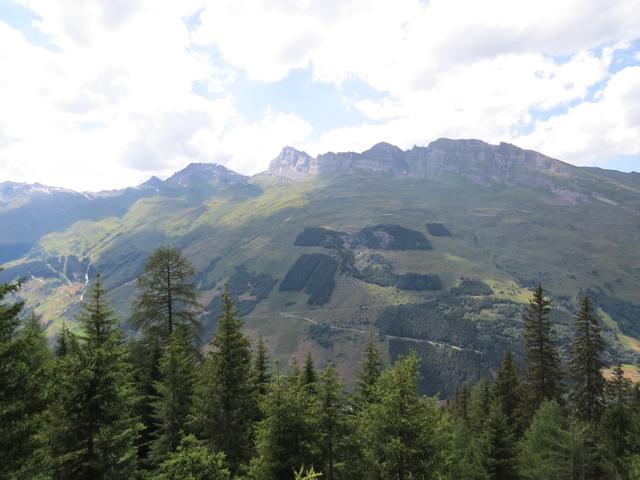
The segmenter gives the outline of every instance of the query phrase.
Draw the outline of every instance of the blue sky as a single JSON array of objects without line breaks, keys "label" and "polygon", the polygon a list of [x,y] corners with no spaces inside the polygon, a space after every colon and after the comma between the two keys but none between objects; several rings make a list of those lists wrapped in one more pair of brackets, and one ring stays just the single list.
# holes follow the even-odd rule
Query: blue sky
[{"label": "blue sky", "polygon": [[0,168],[2,180],[35,181],[85,190],[112,188],[134,184],[154,175],[165,176],[192,161],[217,162],[248,175],[262,171],[285,144],[316,155],[325,151],[364,150],[383,140],[407,149],[442,137],[479,138],[492,143],[507,141],[576,164],[640,171],[640,16],[639,0],[610,0],[606,11],[599,0],[534,1],[514,0],[398,0],[393,2],[374,0],[308,2],[287,0],[187,0],[180,2],[149,0],[93,0],[80,3],[57,0],[0,0]]}]

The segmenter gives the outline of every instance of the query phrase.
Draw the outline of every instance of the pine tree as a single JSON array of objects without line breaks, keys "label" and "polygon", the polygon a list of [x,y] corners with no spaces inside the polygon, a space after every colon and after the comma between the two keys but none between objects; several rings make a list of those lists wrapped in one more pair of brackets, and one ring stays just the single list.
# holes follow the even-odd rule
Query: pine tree
[{"label": "pine tree", "polygon": [[596,422],[602,412],[604,400],[605,382],[602,372],[604,366],[602,355],[605,345],[601,336],[599,319],[592,301],[587,295],[581,299],[580,307],[575,319],[575,335],[573,343],[572,354],[570,369],[572,384],[572,399],[578,418],[586,422]]},{"label": "pine tree", "polygon": [[254,387],[259,396],[265,395],[270,381],[269,366],[269,360],[265,343],[261,335],[260,334],[254,356],[252,376]]},{"label": "pine tree", "polygon": [[521,397],[520,382],[511,351],[507,351],[504,355],[501,365],[497,373],[494,385],[494,396],[498,402],[505,416],[508,425],[513,433],[517,433],[518,429],[518,424],[517,413],[521,406]]},{"label": "pine tree", "polygon": [[363,409],[359,414],[358,433],[363,439],[365,462],[371,471],[367,472],[367,478],[392,478],[400,480],[433,478],[438,468],[437,435],[437,428],[439,421],[439,413],[434,400],[420,397],[418,392],[419,376],[418,370],[419,362],[415,353],[407,357],[398,359],[393,367],[383,371],[374,389],[374,401]]},{"label": "pine tree", "polygon": [[362,361],[360,371],[358,375],[358,381],[356,393],[356,401],[361,406],[371,402],[373,398],[373,389],[381,373],[381,368],[380,353],[376,346],[373,330],[370,330],[362,355]]},{"label": "pine tree", "polygon": [[137,281],[140,292],[133,305],[133,313],[131,319],[131,324],[142,331],[147,335],[159,337],[164,343],[176,327],[181,326],[186,329],[196,339],[201,331],[201,325],[197,318],[202,306],[198,303],[195,285],[187,280],[195,273],[193,267],[183,256],[178,249],[167,247],[162,247],[155,250],[149,258],[145,266],[144,272]]},{"label": "pine tree", "polygon": [[335,369],[330,364],[321,374],[318,380],[317,397],[313,414],[317,422],[318,430],[318,442],[320,449],[320,465],[324,479],[331,480],[339,478],[344,466],[344,462],[347,452],[345,446],[345,442],[348,429],[345,407],[346,400],[343,391],[343,384]]},{"label": "pine tree", "polygon": [[20,316],[24,306],[23,302],[4,303],[9,295],[16,294],[21,286],[20,282],[0,284],[0,478],[19,479],[35,479],[46,473],[46,458],[44,454],[44,442],[41,434],[45,426],[44,412],[47,402],[48,379],[47,375],[50,356],[42,330],[37,319],[33,316],[25,325],[21,325]]},{"label": "pine tree", "polygon": [[551,301],[545,297],[542,286],[538,285],[523,316],[525,327],[524,335],[526,349],[527,371],[527,378],[533,397],[533,411],[545,400],[559,399],[560,395],[560,361],[553,340],[553,330],[549,315]]},{"label": "pine tree", "polygon": [[160,380],[155,382],[156,395],[153,403],[154,417],[157,425],[156,436],[151,445],[151,458],[154,463],[159,463],[168,452],[174,452],[180,443],[180,438],[185,430],[191,406],[191,401],[195,380],[196,360],[187,335],[183,329],[176,329],[171,335],[159,363]]},{"label": "pine tree", "polygon": [[55,477],[70,480],[131,478],[136,465],[135,441],[140,428],[133,414],[135,399],[131,368],[122,341],[120,330],[105,302],[105,294],[98,277],[84,312],[79,318],[82,329],[78,350],[70,352],[57,360],[56,400],[51,410],[52,452],[55,459]]},{"label": "pine tree", "polygon": [[202,370],[202,375],[196,387],[196,393],[194,401],[194,424],[204,439],[208,441],[211,450],[223,452],[228,462],[232,476],[236,475],[241,464],[249,460],[252,449],[252,423],[256,406],[256,401],[252,379],[251,362],[252,355],[249,338],[241,331],[242,324],[236,313],[230,294],[227,290],[223,295],[223,310],[218,322],[218,329],[211,343],[212,348],[205,361]]},{"label": "pine tree", "polygon": [[284,377],[278,372],[272,380],[267,391],[261,402],[262,420],[258,423],[256,431],[256,444],[257,456],[252,459],[250,469],[250,479],[255,480],[286,480],[294,478],[294,472],[303,467],[313,467],[318,457],[315,447],[317,443],[317,424],[313,408],[313,399],[309,391],[300,381],[299,375]]}]

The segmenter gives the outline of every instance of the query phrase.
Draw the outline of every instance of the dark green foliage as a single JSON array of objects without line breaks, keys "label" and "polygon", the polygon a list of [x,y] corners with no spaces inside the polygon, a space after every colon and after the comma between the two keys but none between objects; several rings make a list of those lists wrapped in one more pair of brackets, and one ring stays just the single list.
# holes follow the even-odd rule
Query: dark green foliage
[{"label": "dark green foliage", "polygon": [[[360,269],[356,268],[353,256],[346,259],[350,264],[348,269],[350,274],[357,278],[366,282],[381,286],[395,286],[398,281],[398,275],[393,272],[393,267],[383,256],[376,254],[368,254],[367,259],[366,266]],[[343,258],[343,263],[346,261]]]},{"label": "dark green foliage", "polygon": [[513,355],[511,351],[507,351],[504,356],[501,366],[496,375],[494,386],[494,396],[501,410],[505,417],[507,424],[513,433],[517,433],[518,412],[522,405],[522,393],[521,386],[517,370],[513,359]]},{"label": "dark green foliage", "polygon": [[383,372],[375,386],[373,403],[364,407],[359,414],[358,427],[358,434],[362,439],[364,462],[368,471],[360,473],[363,478],[388,479],[426,479],[435,477],[435,472],[438,467],[437,458],[437,432],[439,420],[439,413],[434,400],[420,397],[418,391],[419,378],[417,357],[414,355],[398,360],[393,367]]},{"label": "dark green foliage", "polygon": [[23,302],[5,303],[7,296],[16,293],[20,287],[20,283],[0,284],[0,478],[17,479],[37,479],[46,474],[48,460],[44,450],[44,438],[42,434],[46,426],[44,411],[47,405],[48,389],[50,378],[48,368],[51,358],[44,335],[37,319],[33,316],[25,325],[21,325],[20,316],[23,306]]},{"label": "dark green foliage", "polygon": [[455,295],[483,296],[488,295],[493,295],[493,290],[489,286],[482,282],[477,280],[471,280],[465,279],[456,287],[451,288],[451,293]]},{"label": "dark green foliage", "polygon": [[486,425],[484,437],[484,465],[489,478],[497,480],[514,480],[518,478],[516,471],[517,467],[517,453],[515,439],[507,418],[499,401],[494,401],[491,406]]},{"label": "dark green foliage", "polygon": [[153,463],[159,464],[167,453],[175,451],[179,444],[181,436],[186,429],[195,380],[197,361],[187,335],[182,328],[177,328],[170,336],[167,344],[164,348],[158,367],[160,379],[154,382],[155,396],[152,404],[155,422],[155,437],[151,445],[151,459]]},{"label": "dark green foliage", "polygon": [[195,285],[188,280],[195,273],[191,264],[184,258],[179,250],[169,247],[162,247],[155,250],[146,263],[144,272],[138,279],[138,287],[140,291],[134,303],[131,323],[146,334],[166,340],[176,328],[180,326],[186,328],[190,335],[196,337],[200,334],[201,327],[197,317],[201,307],[197,300]]},{"label": "dark green foliage", "polygon": [[280,291],[299,291],[304,288],[306,293],[310,294],[308,303],[312,305],[320,305],[328,302],[335,285],[333,278],[338,266],[338,262],[331,257],[321,254],[305,254],[298,258],[284,278],[279,287]]},{"label": "dark green foliage", "polygon": [[303,385],[310,389],[311,393],[316,391],[317,375],[316,369],[311,354],[307,353],[301,374],[301,381]]},{"label": "dark green foliage", "polygon": [[605,345],[600,332],[600,321],[592,301],[587,295],[581,298],[579,310],[575,319],[575,336],[573,344],[570,371],[572,383],[571,398],[579,418],[587,422],[593,422],[598,419],[602,411],[604,403],[605,383],[602,371],[605,365],[602,359],[602,354]]},{"label": "dark green foliage", "polygon": [[54,477],[72,480],[131,478],[136,467],[136,455],[135,442],[140,427],[133,413],[136,399],[132,377],[132,371],[122,340],[119,328],[105,302],[105,294],[98,278],[90,294],[89,302],[85,306],[85,311],[79,319],[84,334],[78,339],[79,349],[59,358],[56,366],[55,399],[50,412],[51,443],[52,457],[54,461]]},{"label": "dark green foliage", "polygon": [[312,414],[317,421],[319,454],[319,467],[325,479],[330,480],[335,480],[342,477],[342,472],[347,468],[345,464],[349,454],[346,443],[349,426],[346,409],[346,400],[344,396],[344,386],[333,366],[329,366],[321,373],[317,383],[317,397]]},{"label": "dark green foliage", "polygon": [[432,246],[425,236],[420,232],[397,225],[384,224],[363,228],[357,235],[357,240],[365,246],[373,249],[396,250],[430,250]]},{"label": "dark green foliage", "polygon": [[554,334],[551,322],[549,317],[551,301],[544,296],[544,291],[539,284],[523,316],[525,327],[524,335],[526,351],[527,371],[527,379],[530,389],[533,403],[532,412],[546,400],[558,399],[560,394],[560,360],[554,342]]},{"label": "dark green foliage", "polygon": [[626,479],[637,478],[632,476],[632,467],[633,457],[640,454],[640,413],[633,410],[628,404],[615,402],[605,408],[599,423],[598,436],[598,449],[600,461],[603,470],[614,474],[613,478]]},{"label": "dark green foliage", "polygon": [[448,305],[439,299],[435,301],[426,302],[422,304],[409,304],[390,307],[384,309],[378,318],[376,323],[382,334],[435,341],[440,341],[462,347],[481,347],[476,335],[476,325],[471,321],[464,319],[461,314],[462,310],[453,304]]},{"label": "dark green foliage", "polygon": [[229,470],[225,467],[224,456],[222,453],[213,454],[193,436],[189,435],[184,438],[174,453],[170,453],[160,466],[157,472],[151,476],[151,480],[227,480],[231,478]]},{"label": "dark green foliage", "polygon": [[469,425],[470,400],[471,394],[471,389],[468,384],[464,384],[456,389],[449,401],[448,406],[453,418],[465,425]]},{"label": "dark green foliage", "polygon": [[262,419],[258,424],[256,434],[256,442],[257,456],[252,459],[250,470],[252,480],[286,480],[294,478],[294,471],[298,471],[302,466],[311,467],[318,463],[317,444],[317,422],[312,414],[314,400],[308,389],[302,385],[295,371],[288,379],[277,374],[269,386],[267,394],[261,402]]},{"label": "dark green foliage", "polygon": [[452,235],[448,228],[441,223],[426,223],[426,227],[430,235],[437,237],[451,237]]},{"label": "dark green foliage", "polygon": [[255,350],[252,371],[252,379],[255,390],[260,397],[266,394],[267,388],[271,378],[269,370],[270,364],[265,343],[261,334],[260,336]]},{"label": "dark green foliage", "polygon": [[295,239],[294,245],[299,246],[314,246],[334,249],[338,249],[342,247],[344,243],[344,233],[331,230],[319,227],[306,227]]},{"label": "dark green foliage", "polygon": [[452,348],[406,340],[391,338],[389,342],[389,353],[392,361],[411,352],[416,352],[420,359],[420,369],[421,379],[419,387],[421,392],[431,395],[438,394],[447,399],[455,390],[456,386],[468,382],[475,382],[482,378],[489,371],[492,362],[488,355],[467,350],[457,350]]},{"label": "dark green foliage", "polygon": [[149,451],[152,443],[156,437],[157,423],[154,410],[154,403],[156,396],[155,384],[161,380],[159,365],[162,354],[162,346],[158,337],[143,337],[139,339],[131,340],[128,345],[129,357],[133,366],[133,377],[138,400],[135,407],[135,413],[143,427],[138,438],[137,445],[139,462],[146,467],[150,467]]},{"label": "dark green foliage", "polygon": [[194,426],[202,438],[206,440],[211,450],[224,453],[232,475],[236,475],[241,464],[248,461],[252,450],[252,423],[257,408],[252,379],[251,362],[252,358],[249,338],[241,330],[242,324],[236,313],[229,291],[223,294],[223,312],[218,322],[218,328],[211,342],[211,348],[202,367],[194,399]]},{"label": "dark green foliage", "polygon": [[379,350],[376,345],[373,330],[370,329],[365,346],[362,353],[362,357],[360,369],[358,373],[358,380],[356,394],[356,400],[360,409],[373,401],[374,387],[380,375],[382,368]]},{"label": "dark green foliage", "polygon": [[618,364],[613,370],[613,375],[606,385],[606,394],[608,402],[613,404],[622,405],[631,401],[633,392],[633,385],[631,381],[625,377],[624,371],[621,364]]},{"label": "dark green foliage", "polygon": [[444,287],[439,276],[435,275],[411,273],[407,273],[398,276],[396,286],[399,290],[415,290],[419,291],[436,290],[440,290]]}]

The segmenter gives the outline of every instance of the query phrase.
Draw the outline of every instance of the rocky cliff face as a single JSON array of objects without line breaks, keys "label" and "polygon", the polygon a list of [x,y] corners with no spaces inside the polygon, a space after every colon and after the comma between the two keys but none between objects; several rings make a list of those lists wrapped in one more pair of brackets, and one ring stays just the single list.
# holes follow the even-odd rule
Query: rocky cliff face
[{"label": "rocky cliff face", "polygon": [[272,160],[268,169],[268,173],[279,176],[292,179],[297,179],[310,174],[318,173],[318,161],[306,153],[287,146],[281,152],[276,158]]},{"label": "rocky cliff face", "polygon": [[[573,175],[579,170],[572,166],[530,150],[525,150],[510,144],[491,145],[478,140],[460,140],[440,139],[431,143],[426,147],[417,147],[404,151],[396,146],[386,143],[380,143],[361,153],[350,152],[326,153],[314,158],[304,152],[287,147],[271,162],[268,173],[293,179],[299,179],[310,175],[348,173],[360,171],[379,173],[400,177],[423,177],[436,178],[441,175],[452,174],[463,175],[479,183],[487,183],[493,181],[513,182],[532,181],[536,183],[544,183],[544,177],[549,176],[559,177]],[[537,176],[534,180],[529,176],[533,173]]]}]

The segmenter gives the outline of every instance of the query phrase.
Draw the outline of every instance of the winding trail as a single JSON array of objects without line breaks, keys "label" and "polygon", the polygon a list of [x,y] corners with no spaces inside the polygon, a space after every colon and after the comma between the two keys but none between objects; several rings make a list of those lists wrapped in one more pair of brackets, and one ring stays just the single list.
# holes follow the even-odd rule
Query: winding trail
[{"label": "winding trail", "polygon": [[[384,334],[385,338],[412,342],[414,343],[427,344],[439,348],[446,348],[458,351],[467,351],[482,355],[484,354],[484,352],[472,349],[430,340]],[[368,331],[351,327],[343,327],[329,324],[303,316],[290,313],[280,312],[280,315],[286,318],[290,318],[302,320],[312,324],[328,328],[333,330],[340,331],[350,332],[367,335]]]}]

